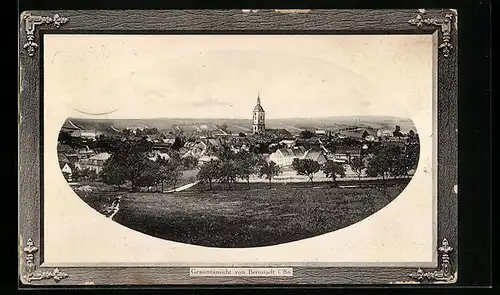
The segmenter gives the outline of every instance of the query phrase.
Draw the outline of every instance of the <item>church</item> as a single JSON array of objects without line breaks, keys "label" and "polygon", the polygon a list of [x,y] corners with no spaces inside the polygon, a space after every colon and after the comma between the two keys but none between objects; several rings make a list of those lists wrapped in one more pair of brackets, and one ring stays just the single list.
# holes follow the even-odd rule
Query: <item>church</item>
[{"label": "church", "polygon": [[260,98],[260,94],[258,94],[256,107],[254,107],[253,114],[253,133],[256,134],[261,134],[265,132],[265,112],[261,104]]},{"label": "church", "polygon": [[264,135],[271,139],[294,139],[293,135],[285,129],[266,129],[265,124],[265,112],[261,104],[260,95],[258,93],[257,103],[253,110],[253,129],[252,127],[253,134],[257,134]]}]

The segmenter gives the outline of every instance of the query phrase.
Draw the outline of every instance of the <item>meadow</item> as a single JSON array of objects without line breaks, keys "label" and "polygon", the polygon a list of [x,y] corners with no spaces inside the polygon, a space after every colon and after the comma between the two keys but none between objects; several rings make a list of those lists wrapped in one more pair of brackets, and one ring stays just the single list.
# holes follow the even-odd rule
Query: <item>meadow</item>
[{"label": "meadow", "polygon": [[123,193],[120,202],[120,209],[113,220],[131,229],[159,238],[190,244],[212,247],[233,248],[267,246],[294,241],[323,234],[337,230],[360,221],[381,209],[397,197],[404,188],[409,180],[399,179],[385,185],[372,184],[368,185],[335,187],[330,183],[322,183],[313,187],[308,183],[276,183],[270,189],[266,183],[253,183],[250,190],[244,183],[234,185],[230,191],[217,186],[211,192],[204,186],[199,184],[185,191],[172,193]]}]

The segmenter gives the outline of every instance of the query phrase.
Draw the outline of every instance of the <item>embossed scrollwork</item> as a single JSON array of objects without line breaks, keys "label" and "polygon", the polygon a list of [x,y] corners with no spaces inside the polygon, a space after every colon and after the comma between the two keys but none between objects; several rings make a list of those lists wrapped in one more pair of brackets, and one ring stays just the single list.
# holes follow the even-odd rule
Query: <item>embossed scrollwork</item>
[{"label": "embossed scrollwork", "polygon": [[68,18],[62,17],[58,14],[53,14],[55,15],[47,17],[45,16],[34,16],[28,13],[24,15],[25,27],[27,35],[27,41],[24,45],[23,48],[27,50],[29,56],[33,57],[35,52],[39,45],[35,41],[35,37],[34,33],[37,25],[48,24],[53,24],[55,28],[59,28],[63,24],[68,23]]},{"label": "embossed scrollwork", "polygon": [[38,247],[36,247],[32,239],[28,239],[26,245],[23,249],[25,254],[26,268],[26,275],[24,276],[25,280],[29,282],[34,281],[38,281],[52,278],[56,283],[69,276],[67,273],[61,271],[57,268],[51,271],[40,270],[36,270],[36,266],[34,260],[35,255],[38,251]]},{"label": "embossed scrollwork", "polygon": [[423,12],[417,15],[414,19],[409,19],[408,23],[417,27],[417,28],[421,28],[425,25],[430,26],[437,26],[440,28],[442,36],[442,41],[438,48],[442,51],[444,57],[447,58],[450,56],[453,46],[451,43],[451,38],[452,24],[454,20],[454,15],[450,13],[446,14],[443,18],[429,18],[425,17]]},{"label": "embossed scrollwork", "polygon": [[430,281],[442,281],[449,282],[453,280],[454,276],[452,273],[452,269],[450,261],[450,253],[454,250],[451,246],[446,238],[444,238],[441,243],[441,246],[437,249],[440,254],[440,258],[441,262],[439,270],[430,271],[426,272],[420,268],[415,272],[409,274],[409,277],[420,282],[425,280]]}]

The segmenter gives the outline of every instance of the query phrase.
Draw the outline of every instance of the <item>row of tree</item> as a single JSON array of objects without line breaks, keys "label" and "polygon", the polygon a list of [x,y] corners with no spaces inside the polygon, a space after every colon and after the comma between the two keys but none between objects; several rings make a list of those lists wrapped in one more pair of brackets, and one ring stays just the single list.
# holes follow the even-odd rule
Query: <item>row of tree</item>
[{"label": "row of tree", "polygon": [[[391,146],[387,146],[383,145],[376,148],[374,152],[364,157],[356,157],[351,159],[348,164],[353,172],[357,175],[359,180],[361,180],[361,176],[365,174],[370,177],[381,177],[384,181],[388,177],[398,178],[399,177],[409,177],[409,172],[413,169],[417,168],[419,156],[419,145]],[[345,167],[341,164],[329,160],[321,166],[315,161],[307,159],[294,159],[292,166],[298,175],[305,175],[309,177],[312,184],[314,175],[321,170],[328,178],[329,176],[335,184],[337,177],[345,177]]]},{"label": "row of tree", "polygon": [[[235,154],[229,151],[220,151],[217,160],[212,160],[202,166],[197,176],[200,181],[209,185],[210,190],[214,182],[224,183],[230,189],[232,184],[238,179],[245,179],[250,189],[250,175],[257,175],[258,177],[268,179],[270,188],[274,177],[282,173],[281,168],[272,161],[266,162],[264,159],[253,153],[244,151]],[[409,171],[417,168],[419,152],[418,146],[407,146],[403,147],[393,146],[380,146],[370,156],[353,158],[348,164],[361,182],[361,176],[365,174],[370,177],[380,177],[385,181],[387,177],[409,177]],[[331,178],[335,186],[338,177],[342,178],[345,177],[346,168],[343,164],[330,160],[321,165],[317,161],[310,159],[301,159],[295,158],[292,163],[292,168],[296,171],[297,175],[303,175],[308,177],[312,185],[314,185],[314,177],[318,171],[322,171],[327,177]]]},{"label": "row of tree", "polygon": [[145,141],[132,142],[125,141],[119,143],[112,147],[112,156],[106,163],[102,171],[99,175],[104,183],[118,186],[119,187],[129,181],[134,191],[141,187],[147,187],[149,192],[151,187],[161,185],[161,191],[163,191],[165,185],[176,187],[184,169],[191,169],[197,166],[198,162],[196,158],[189,156],[181,159],[179,152],[171,152],[168,160],[158,155],[155,161],[149,158],[152,148],[152,143]]},{"label": "row of tree", "polygon": [[209,185],[209,188],[212,189],[213,183],[218,182],[226,185],[229,190],[232,184],[238,179],[246,180],[249,189],[250,187],[250,177],[255,174],[262,178],[267,179],[271,186],[271,182],[274,177],[282,173],[281,168],[273,162],[266,162],[265,159],[257,154],[243,150],[237,153],[234,153],[227,149],[220,149],[217,154],[217,159],[213,159],[202,165],[197,175],[198,180]]},{"label": "row of tree", "polygon": [[[155,161],[148,159],[152,146],[148,141],[131,142],[125,141],[112,146],[112,156],[106,163],[103,170],[99,175],[104,183],[120,186],[127,182],[131,183],[132,189],[143,187],[151,187],[161,185],[162,192],[165,184],[176,187],[183,169],[192,169],[197,166],[198,162],[196,158],[192,157],[181,158],[179,153],[171,152],[169,160],[158,156]],[[250,179],[252,175],[268,180],[270,188],[274,177],[282,173],[282,169],[275,163],[266,161],[265,158],[255,153],[242,150],[236,153],[226,148],[222,148],[216,151],[216,158],[202,165],[197,175],[198,180],[212,188],[214,182],[221,183],[229,189],[239,179],[245,180],[250,188]],[[410,169],[415,169],[418,163],[419,145],[391,146],[382,145],[376,148],[374,152],[364,157],[353,158],[348,164],[361,181],[361,176],[365,174],[370,177],[381,177],[384,181],[388,177],[408,177]],[[294,159],[292,167],[298,175],[303,175],[308,177],[313,186],[316,172],[321,171],[335,183],[338,177],[345,177],[346,170],[344,165],[330,160],[321,165],[316,161],[309,159]]]}]

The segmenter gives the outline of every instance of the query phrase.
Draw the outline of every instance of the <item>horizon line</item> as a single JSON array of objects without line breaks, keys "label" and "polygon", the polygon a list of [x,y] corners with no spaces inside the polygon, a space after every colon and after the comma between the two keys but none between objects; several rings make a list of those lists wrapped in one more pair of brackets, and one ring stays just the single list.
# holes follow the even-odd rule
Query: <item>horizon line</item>
[{"label": "horizon line", "polygon": [[[71,117],[67,117],[67,119],[72,119],[95,120],[159,120],[163,119],[178,120],[231,120],[247,120],[252,121],[252,118],[244,117],[233,118],[227,117],[157,117],[135,118],[87,118]],[[402,117],[391,115],[334,115],[330,116],[310,117],[272,117],[270,118],[266,117],[265,120],[277,120],[308,119],[326,119],[338,117],[340,118],[357,117],[382,117],[402,119],[413,120],[408,117]]]}]

